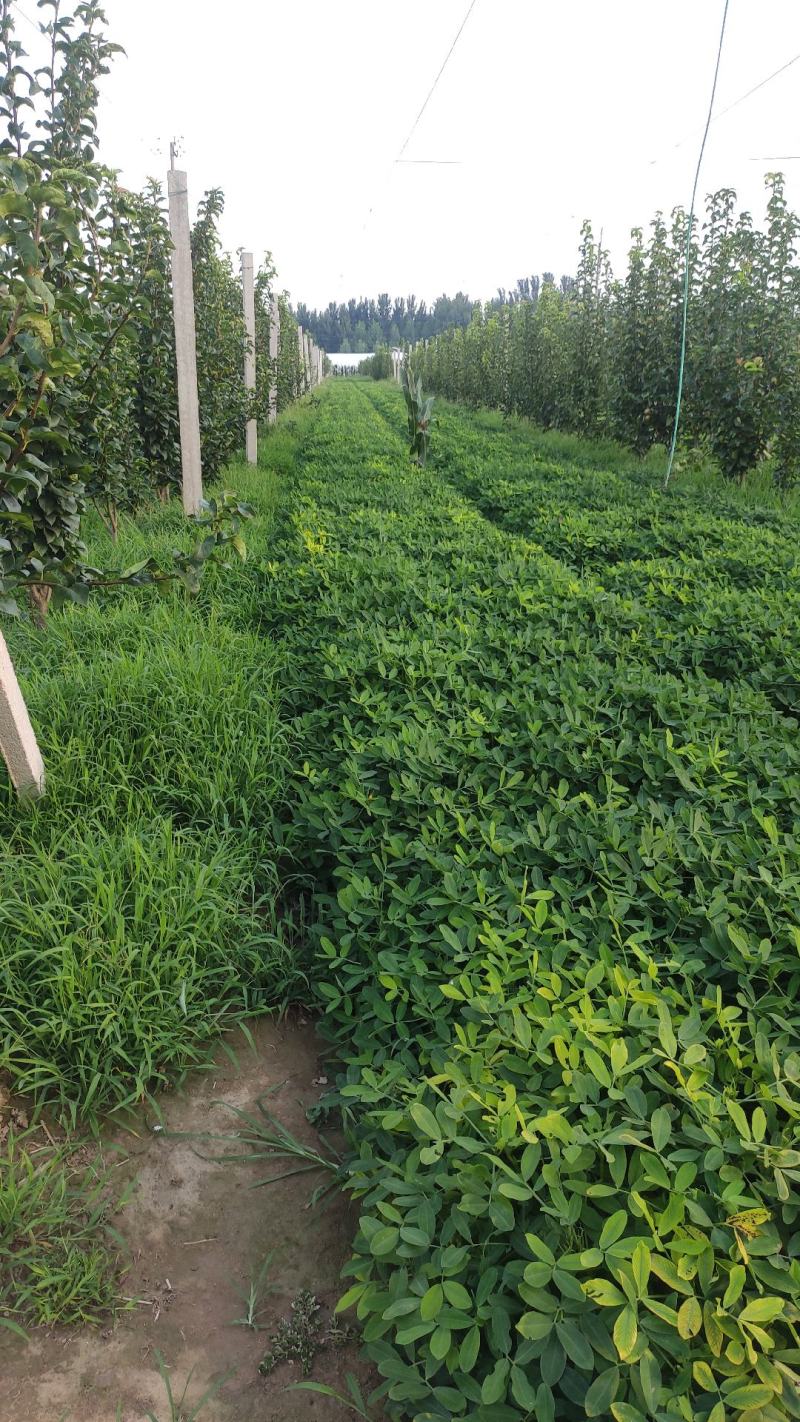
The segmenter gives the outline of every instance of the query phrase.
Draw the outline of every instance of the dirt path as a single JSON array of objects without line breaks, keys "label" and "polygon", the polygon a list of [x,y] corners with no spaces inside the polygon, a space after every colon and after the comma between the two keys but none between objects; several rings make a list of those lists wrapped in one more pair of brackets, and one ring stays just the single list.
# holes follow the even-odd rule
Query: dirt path
[{"label": "dirt path", "polygon": [[[319,1140],[305,1121],[305,1109],[320,1097],[318,1045],[311,1026],[262,1021],[255,1026],[256,1054],[237,1038],[238,1071],[220,1051],[217,1071],[195,1075],[183,1092],[162,1098],[164,1133],[144,1129],[137,1137],[124,1136],[136,1182],[133,1198],[117,1222],[134,1260],[124,1280],[124,1293],[143,1302],[105,1329],[35,1331],[28,1345],[0,1335],[1,1422],[113,1422],[120,1405],[122,1422],[140,1422],[147,1410],[169,1422],[164,1386],[157,1372],[156,1352],[166,1359],[178,1397],[191,1368],[195,1369],[186,1401],[197,1401],[209,1382],[231,1368],[236,1372],[200,1415],[201,1422],[332,1422],[348,1415],[336,1401],[310,1393],[283,1390],[303,1376],[298,1363],[283,1363],[266,1379],[257,1372],[272,1332],[301,1290],[309,1289],[329,1308],[345,1288],[338,1277],[354,1228],[349,1208],[340,1197],[325,1209],[306,1208],[317,1176],[300,1176],[255,1190],[249,1186],[280,1168],[268,1163],[220,1163],[199,1158],[197,1151],[221,1148],[170,1136],[167,1132],[232,1131],[236,1121],[217,1101],[248,1109],[271,1087],[270,1110],[295,1136],[319,1148]],[[316,1357],[310,1376],[344,1391],[344,1373],[354,1370],[366,1389],[370,1382],[353,1345],[326,1349]],[[232,1323],[243,1311],[242,1293],[270,1250],[276,1251],[267,1277],[275,1290],[265,1295],[261,1332]]]}]

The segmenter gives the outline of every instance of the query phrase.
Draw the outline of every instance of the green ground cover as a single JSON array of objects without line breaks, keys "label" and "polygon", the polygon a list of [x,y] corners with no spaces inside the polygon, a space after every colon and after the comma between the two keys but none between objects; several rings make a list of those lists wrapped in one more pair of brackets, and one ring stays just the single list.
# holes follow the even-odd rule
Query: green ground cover
[{"label": "green ground cover", "polygon": [[426,472],[408,464],[401,396],[393,386],[333,381],[282,422],[258,474],[237,476],[236,491],[261,504],[247,565],[211,571],[195,605],[140,595],[55,618],[45,637],[20,627],[11,644],[51,768],[51,798],[25,818],[3,801],[1,1064],[68,1113],[124,1102],[190,1063],[212,1031],[245,1011],[313,991],[342,1068],[328,1105],[343,1112],[353,1151],[347,1173],[362,1210],[347,1287],[394,1416],[499,1422],[596,1417],[758,1421],[798,1416],[798,1012],[798,593],[794,510],[690,480],[659,496],[656,464],[488,415],[442,408]]},{"label": "green ground cover", "polygon": [[[42,803],[22,812],[4,782],[0,811],[0,1059],[14,1086],[56,1109],[65,1119],[134,1102],[202,1057],[209,1037],[245,1014],[286,999],[298,982],[297,956],[274,912],[277,878],[271,824],[283,791],[287,745],[278,714],[277,654],[258,633],[234,629],[216,609],[215,597],[228,573],[209,578],[198,602],[190,603],[181,591],[121,595],[52,616],[44,633],[25,623],[8,624],[7,636],[48,766],[48,794]],[[94,545],[111,566],[134,562],[144,547],[169,549],[186,536],[176,505],[138,524],[124,524],[118,548],[102,548],[103,534],[95,529]],[[230,472],[240,489],[250,480],[260,511],[252,526],[253,554],[269,532],[275,485],[265,470],[255,480],[241,469]]]},{"label": "green ground cover", "polygon": [[[352,1174],[363,1204],[349,1294],[400,1415],[503,1419],[594,1416],[711,1418],[797,1415],[797,1075],[797,589],[793,517],[689,491],[659,503],[647,468],[607,474],[593,461],[545,458],[536,432],[446,410],[435,433],[433,467],[422,473],[406,463],[399,392],[349,383],[325,390],[317,416],[299,429],[298,465],[263,582],[259,620],[286,650],[286,704],[299,750],[286,848],[313,887],[319,987],[329,1032],[348,1065],[338,1091],[360,1152]],[[585,554],[593,499],[621,530],[613,562]]]}]

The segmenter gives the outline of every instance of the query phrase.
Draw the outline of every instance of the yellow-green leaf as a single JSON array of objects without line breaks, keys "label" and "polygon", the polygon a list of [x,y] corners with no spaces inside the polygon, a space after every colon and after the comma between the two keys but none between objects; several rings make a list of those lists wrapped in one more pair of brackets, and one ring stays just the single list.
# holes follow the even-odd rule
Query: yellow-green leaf
[{"label": "yellow-green leaf", "polygon": [[622,1309],[615,1322],[613,1332],[613,1339],[620,1358],[624,1360],[629,1357],[635,1346],[638,1334],[638,1323],[636,1311],[630,1304]]},{"label": "yellow-green leaf", "polygon": [[703,1320],[701,1305],[693,1295],[684,1301],[678,1310],[677,1325],[680,1336],[685,1339],[689,1339],[697,1334],[702,1326]]}]

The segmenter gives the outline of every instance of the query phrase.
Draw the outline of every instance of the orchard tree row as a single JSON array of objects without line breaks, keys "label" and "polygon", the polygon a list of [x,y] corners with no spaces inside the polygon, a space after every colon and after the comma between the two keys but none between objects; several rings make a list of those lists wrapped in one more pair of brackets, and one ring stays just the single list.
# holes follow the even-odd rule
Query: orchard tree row
[{"label": "orchard tree row", "polygon": [[[0,243],[0,611],[15,611],[14,590],[23,585],[42,612],[53,594],[83,600],[98,571],[87,568],[80,524],[88,503],[93,503],[114,533],[120,511],[130,511],[156,495],[165,500],[180,483],[181,468],[170,267],[171,243],[162,189],[153,181],[140,193],[127,192],[97,157],[98,84],[119,48],[106,37],[104,12],[95,0],[38,0],[47,61],[33,72],[15,30],[12,0],[0,2]],[[249,401],[243,386],[245,334],[241,280],[219,242],[218,227],[225,200],[217,188],[203,197],[192,233],[202,451],[205,479],[210,482],[243,444]],[[303,379],[295,324],[284,296],[277,378],[279,409],[301,392]],[[256,405],[268,402],[270,301],[275,273],[268,255],[258,277],[257,357],[262,374]]]},{"label": "orchard tree row", "polygon": [[[414,357],[415,367],[432,390],[474,406],[482,404],[529,417],[539,424],[595,437],[610,435],[641,452],[671,440],[677,392],[688,217],[676,209],[669,224],[658,213],[646,235],[635,229],[625,279],[613,280],[607,253],[595,242],[589,223],[584,223],[577,276],[571,281],[520,284],[512,300],[475,307],[468,327],[454,327],[430,340]],[[795,258],[799,219],[787,206],[782,175],[768,173],[766,222],[756,228],[749,213],[736,211],[736,192],[726,188],[708,197],[704,223],[694,225],[689,246],[689,315],[682,430],[686,438],[708,449],[726,477],[741,480],[768,453],[779,484],[795,483],[800,473],[800,269]]]}]

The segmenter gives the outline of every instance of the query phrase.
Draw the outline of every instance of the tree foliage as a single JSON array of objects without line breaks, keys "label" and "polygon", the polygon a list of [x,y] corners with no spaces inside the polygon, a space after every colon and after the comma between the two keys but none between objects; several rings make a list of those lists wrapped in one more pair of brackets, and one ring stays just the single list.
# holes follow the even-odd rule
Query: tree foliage
[{"label": "tree foliage", "polygon": [[[97,0],[38,0],[49,58],[34,74],[15,33],[13,0],[0,0],[0,112],[5,128],[0,155],[0,610],[15,611],[14,587],[25,584],[40,617],[54,595],[82,600],[100,576],[87,566],[80,521],[90,500],[115,534],[119,514],[178,487],[181,473],[170,262],[171,244],[160,185],[150,182],[142,193],[128,193],[96,158],[98,84],[119,48],[106,37],[104,12]],[[198,377],[205,480],[212,481],[243,444],[250,403],[243,384],[245,341],[241,284],[219,242],[217,226],[224,202],[221,190],[213,188],[202,200],[192,235],[198,343]],[[287,364],[281,391],[284,404],[300,392],[296,368]],[[148,576],[143,565],[134,575],[139,581]]]},{"label": "tree foliage", "polygon": [[[415,365],[431,388],[472,405],[480,403],[527,416],[544,426],[593,435],[612,434],[641,453],[671,438],[676,400],[687,216],[679,208],[669,224],[657,213],[647,243],[641,229],[634,229],[625,281],[613,281],[607,256],[584,223],[577,277],[556,287],[551,275],[515,301],[475,308],[469,326],[454,325],[416,350]],[[800,272],[796,259],[798,219],[787,207],[782,175],[768,173],[765,227],[755,227],[748,213],[735,214],[736,194],[727,188],[708,197],[705,222],[690,240],[690,307],[683,429],[687,438],[706,446],[727,478],[740,480],[769,452],[778,482],[793,483],[800,471]]]}]

